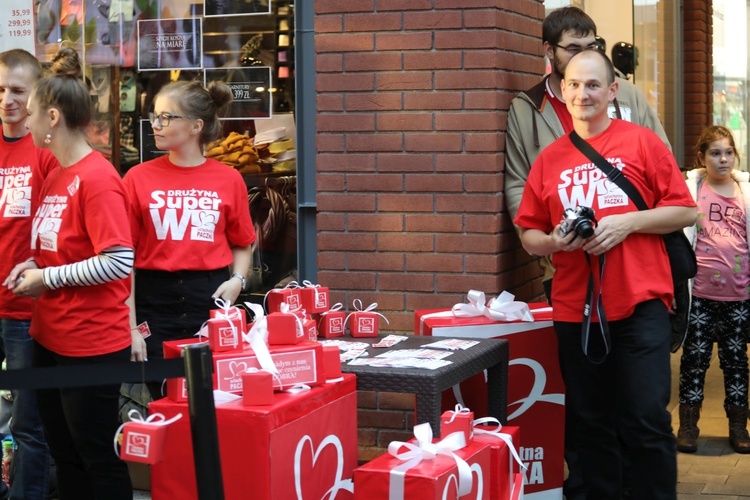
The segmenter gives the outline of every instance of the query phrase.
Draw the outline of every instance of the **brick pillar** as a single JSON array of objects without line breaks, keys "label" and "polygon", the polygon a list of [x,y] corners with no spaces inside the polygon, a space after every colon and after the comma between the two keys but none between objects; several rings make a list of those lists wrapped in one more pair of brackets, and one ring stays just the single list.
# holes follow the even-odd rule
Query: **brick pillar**
[{"label": "brick pillar", "polygon": [[712,0],[684,0],[683,9],[684,75],[684,122],[685,144],[685,167],[692,165],[695,154],[694,147],[703,128],[712,124],[713,100],[712,24]]},{"label": "brick pillar", "polygon": [[[317,175],[318,281],[331,289],[332,298],[351,310],[353,299],[360,299],[365,306],[375,302],[391,323],[380,322],[383,330],[412,332],[414,309],[449,306],[462,300],[469,289],[481,289],[491,296],[505,289],[516,291],[520,299],[528,299],[540,274],[538,264],[523,251],[505,211],[502,193],[504,136],[509,104],[517,92],[536,84],[544,69],[541,35],[544,4],[537,0],[314,0],[317,109]],[[414,423],[414,395],[359,393],[360,459],[365,461],[383,452],[391,440],[407,438]]]}]

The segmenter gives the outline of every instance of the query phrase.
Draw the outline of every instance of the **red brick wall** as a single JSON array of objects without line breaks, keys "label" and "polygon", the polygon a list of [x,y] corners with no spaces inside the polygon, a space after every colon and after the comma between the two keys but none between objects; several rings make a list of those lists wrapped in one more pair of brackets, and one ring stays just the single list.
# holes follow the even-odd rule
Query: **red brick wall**
[{"label": "red brick wall", "polygon": [[[491,296],[508,289],[524,300],[541,293],[538,264],[523,251],[505,211],[502,193],[504,136],[508,105],[517,92],[536,84],[544,69],[541,39],[542,1],[528,0],[315,0],[317,127],[318,282],[331,288],[333,297],[351,310],[352,299],[360,299],[365,306],[375,302],[391,324],[380,323],[383,330],[412,332],[414,309],[449,306],[462,300],[468,289],[481,289]],[[384,452],[390,440],[407,440],[414,424],[414,395],[408,394],[361,392],[359,396],[359,459],[364,462]]]},{"label": "red brick wall", "polygon": [[692,165],[695,154],[694,147],[704,127],[712,124],[713,101],[712,23],[712,0],[684,0],[683,9],[683,17],[684,29],[683,37],[684,49],[684,113],[685,159],[686,167]]},{"label": "red brick wall", "polygon": [[374,301],[391,322],[383,330],[412,331],[414,309],[448,306],[461,301],[468,289],[481,289],[491,296],[507,288],[527,300],[534,292],[531,283],[539,274],[538,267],[521,248],[503,207],[503,155],[507,108],[516,91],[532,86],[543,72],[541,36],[544,3],[532,0],[315,0],[317,127],[318,282],[331,287],[335,299],[351,309],[352,300],[359,299],[367,306]]}]

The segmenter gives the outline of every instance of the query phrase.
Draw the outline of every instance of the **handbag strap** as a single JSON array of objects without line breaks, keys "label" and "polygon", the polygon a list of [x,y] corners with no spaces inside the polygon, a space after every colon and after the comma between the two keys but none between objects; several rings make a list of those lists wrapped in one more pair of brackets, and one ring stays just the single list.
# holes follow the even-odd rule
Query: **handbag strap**
[{"label": "handbag strap", "polygon": [[576,133],[574,129],[569,135],[573,145],[597,166],[600,170],[606,174],[610,181],[616,184],[632,200],[639,210],[647,210],[648,208],[645,202],[640,194],[630,181],[623,175],[621,170],[617,169],[598,152]]}]

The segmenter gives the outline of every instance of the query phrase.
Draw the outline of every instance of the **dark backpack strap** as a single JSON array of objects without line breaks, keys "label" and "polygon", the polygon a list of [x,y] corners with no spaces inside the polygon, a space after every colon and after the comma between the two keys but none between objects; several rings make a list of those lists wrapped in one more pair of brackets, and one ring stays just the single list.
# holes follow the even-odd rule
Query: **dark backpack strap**
[{"label": "dark backpack strap", "polygon": [[624,176],[620,170],[616,168],[574,131],[572,131],[569,136],[574,146],[595,164],[600,170],[606,174],[610,181],[614,183],[624,191],[628,197],[632,200],[639,210],[647,210],[648,208],[645,202],[640,194],[630,181]]}]

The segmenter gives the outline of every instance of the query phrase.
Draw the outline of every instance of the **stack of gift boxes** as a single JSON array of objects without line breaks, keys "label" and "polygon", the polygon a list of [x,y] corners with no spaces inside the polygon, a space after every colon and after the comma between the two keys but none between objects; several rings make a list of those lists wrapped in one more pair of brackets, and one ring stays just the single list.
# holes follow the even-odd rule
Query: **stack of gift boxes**
[{"label": "stack of gift boxes", "polygon": [[521,435],[518,427],[501,426],[496,419],[489,417],[475,420],[473,412],[458,405],[455,410],[445,412],[441,418],[441,439],[433,439],[430,425],[425,423],[414,427],[415,438],[407,442],[391,442],[387,453],[354,470],[354,499],[442,499],[449,498],[517,500],[523,497],[523,466],[516,450]]},{"label": "stack of gift boxes", "polygon": [[[324,348],[317,340],[318,327],[329,328],[325,319],[344,315],[339,311],[329,312],[329,294],[327,288],[311,285],[270,291],[266,298],[268,315],[260,304],[246,304],[247,308],[224,305],[212,311],[204,331],[207,336],[163,343],[165,358],[180,357],[184,348],[206,341],[212,352],[214,371],[214,389],[235,395],[231,401],[221,403],[222,393],[215,393],[217,426],[225,498],[323,498],[326,494],[338,498],[352,497],[352,471],[357,466],[356,384],[354,375],[342,375],[338,347]],[[185,417],[166,427],[162,459],[154,461],[152,468],[152,495],[153,499],[196,498],[196,473],[193,466],[193,453],[187,397],[187,381],[183,378],[167,379],[167,397],[149,404],[149,412],[170,420],[179,413]],[[248,310],[254,315],[248,323]]]}]

